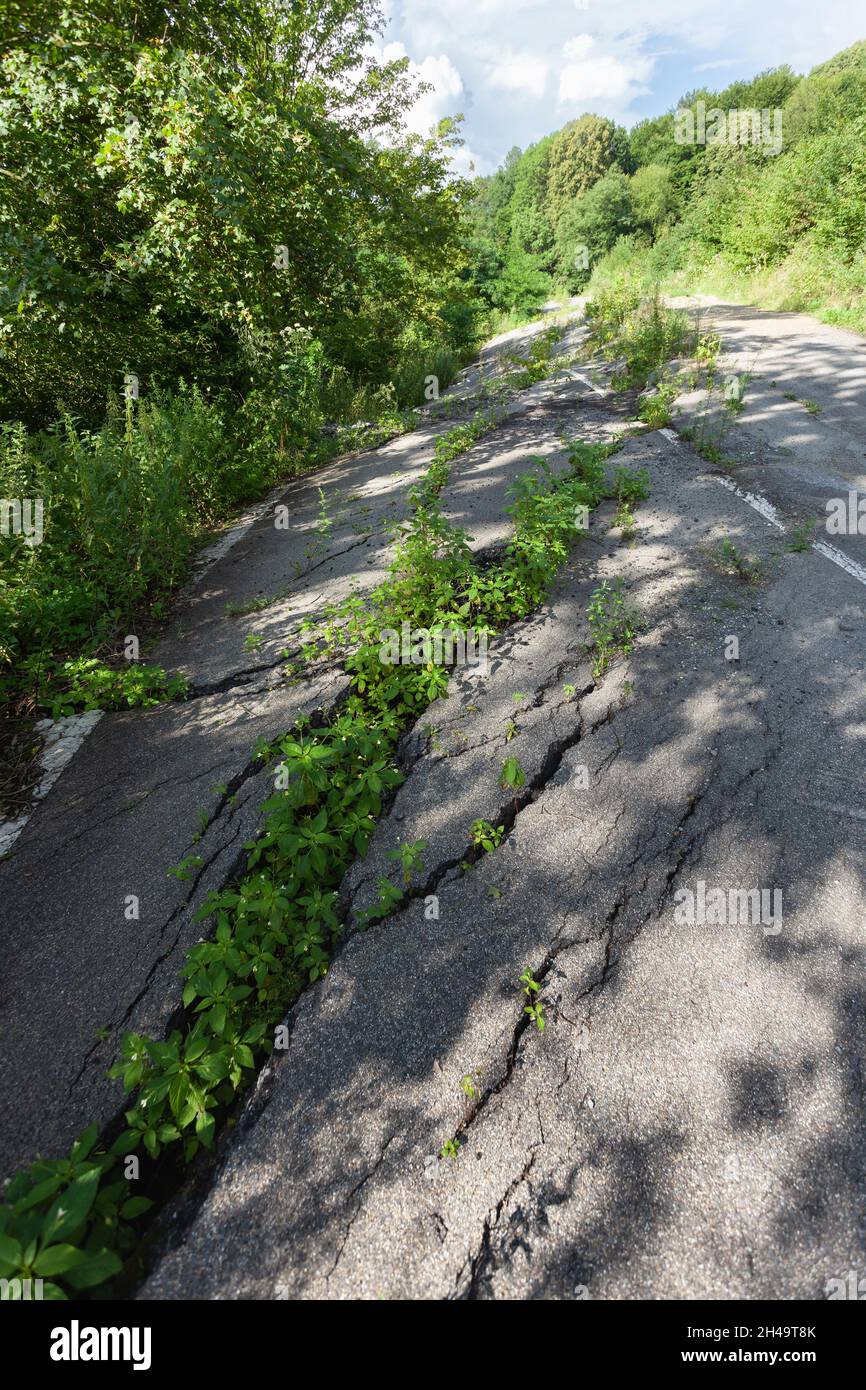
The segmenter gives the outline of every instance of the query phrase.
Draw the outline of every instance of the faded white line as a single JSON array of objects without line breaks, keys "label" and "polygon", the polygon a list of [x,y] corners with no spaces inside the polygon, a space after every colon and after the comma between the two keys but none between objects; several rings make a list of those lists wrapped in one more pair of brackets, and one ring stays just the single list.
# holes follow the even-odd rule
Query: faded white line
[{"label": "faded white line", "polygon": [[583,374],[578,372],[572,372],[572,377],[588,386],[592,391],[601,396],[607,395],[606,391],[599,388],[587,377]]},{"label": "faded white line", "polygon": [[[43,736],[44,742],[39,758],[43,776],[33,795],[33,804],[26,814],[13,820],[0,820],[0,859],[9,852],[36,809],[66,766],[102,717],[103,711],[95,710],[54,721],[46,719],[37,722],[34,727]],[[195,602],[194,590],[211,568],[230,551],[252,526],[272,508],[285,491],[285,484],[275,489],[262,501],[243,514],[239,521],[210,546],[201,552],[194,564],[191,577],[175,597],[176,605],[185,600]]]},{"label": "faded white line", "polygon": [[813,549],[827,558],[851,576],[866,586],[866,569],[839,550],[823,541],[813,542]]},{"label": "faded white line", "polygon": [[866,811],[849,807],[839,803],[822,801],[812,801],[805,798],[805,804],[817,809],[820,809],[837,813],[860,820],[866,821]]},{"label": "faded white line", "polygon": [[[720,484],[746,502],[766,520],[780,531],[785,532],[785,527],[779,519],[776,509],[769,499],[740,488],[729,479],[722,477],[716,477]],[[811,548],[829,560],[866,587],[866,568],[829,543],[821,541],[812,542]]]},{"label": "faded white line", "polygon": [[48,719],[37,721],[34,729],[43,736],[44,741],[39,757],[42,777],[38,786],[33,793],[34,805],[26,814],[11,821],[0,821],[0,858],[8,853],[32,816],[35,807],[47,794],[83,742],[102,717],[103,711],[95,710],[78,715],[68,716],[55,721]]},{"label": "faded white line", "polygon": [[779,520],[776,508],[768,499],[758,494],[752,493],[740,488],[729,479],[717,476],[717,481],[723,486],[749,505],[770,524],[780,531],[785,532],[784,524]]},{"label": "faded white line", "polygon": [[680,442],[679,437],[673,429],[667,428],[663,428],[658,432],[670,441],[678,443]]}]

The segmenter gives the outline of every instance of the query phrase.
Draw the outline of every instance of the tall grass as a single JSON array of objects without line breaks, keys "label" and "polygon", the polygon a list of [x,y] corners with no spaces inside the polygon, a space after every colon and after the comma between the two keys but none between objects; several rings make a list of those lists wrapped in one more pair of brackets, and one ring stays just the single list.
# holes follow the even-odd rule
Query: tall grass
[{"label": "tall grass", "polygon": [[64,657],[109,653],[118,636],[134,631],[136,616],[164,617],[167,598],[188,571],[191,555],[205,533],[227,519],[239,505],[332,455],[341,442],[322,432],[325,421],[347,426],[369,420],[394,431],[406,427],[402,411],[425,400],[433,376],[440,391],[455,377],[461,361],[449,347],[423,340],[410,328],[394,350],[388,382],[364,382],[327,362],[317,342],[304,340],[281,377],[250,392],[244,401],[208,400],[196,388],[151,394],[139,401],[110,401],[103,427],[89,430],[67,414],[46,430],[30,433],[19,423],[0,425],[0,499],[43,499],[45,536],[37,546],[18,534],[0,535],[0,703],[39,696]]}]

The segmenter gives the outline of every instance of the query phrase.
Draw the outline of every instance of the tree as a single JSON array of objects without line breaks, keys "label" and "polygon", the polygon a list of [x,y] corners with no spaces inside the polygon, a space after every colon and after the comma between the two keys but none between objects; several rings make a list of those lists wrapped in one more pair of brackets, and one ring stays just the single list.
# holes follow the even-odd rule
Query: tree
[{"label": "tree", "polygon": [[554,242],[552,231],[546,212],[549,161],[553,137],[547,137],[527,149],[515,166],[514,190],[511,202],[511,238],[514,247],[537,256],[544,265]]},{"label": "tree", "polygon": [[562,214],[557,231],[557,262],[560,273],[573,289],[581,287],[592,268],[620,237],[635,231],[635,216],[630,179],[617,168],[612,168],[581,197],[573,202]]},{"label": "tree", "polygon": [[425,140],[405,133],[402,119],[417,94],[404,60],[379,65],[369,54],[380,13],[376,0],[258,0],[242,8],[181,0],[169,7],[144,5],[125,26],[105,4],[83,12],[54,11],[48,35],[38,28],[3,54],[0,123],[0,386],[10,414],[43,425],[61,408],[98,419],[107,393],[135,373],[143,389],[185,378],[241,398],[256,385],[282,391],[312,336],[321,342],[328,360],[384,381],[408,321],[416,319],[431,336],[442,330],[445,305],[458,290],[463,260],[458,228],[467,188],[449,174],[448,155],[456,134],[450,125]]},{"label": "tree", "polygon": [[541,268],[538,258],[518,248],[513,248],[509,254],[501,276],[494,287],[493,298],[498,307],[511,311],[530,313],[539,308],[551,292],[550,280]]},{"label": "tree", "polygon": [[675,178],[670,168],[663,165],[649,164],[638,169],[632,177],[630,183],[635,222],[639,229],[649,232],[654,240],[663,229],[671,225],[677,220],[680,204]]},{"label": "tree", "polygon": [[585,114],[578,120],[569,123],[554,136],[550,148],[546,211],[551,227],[555,230],[566,207],[575,199],[585,193],[615,164],[626,173],[633,167],[626,133],[607,118]]}]

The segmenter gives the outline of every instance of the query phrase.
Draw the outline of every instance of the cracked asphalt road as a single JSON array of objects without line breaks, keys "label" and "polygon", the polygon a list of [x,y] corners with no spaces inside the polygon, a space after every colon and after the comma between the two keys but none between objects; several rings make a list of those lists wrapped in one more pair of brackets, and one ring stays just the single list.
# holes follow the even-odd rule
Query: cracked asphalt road
[{"label": "cracked asphalt road", "polygon": [[[866,1260],[866,1151],[862,1105],[866,1026],[863,937],[864,795],[863,586],[814,552],[798,553],[686,446],[655,433],[633,439],[615,461],[648,468],[652,482],[634,546],[622,545],[602,511],[541,613],[495,642],[489,679],[456,681],[448,698],[431,708],[403,748],[412,771],[345,888],[353,913],[363,908],[397,841],[426,839],[425,871],[405,909],[366,932],[352,932],[327,977],[294,1006],[288,1050],[275,1054],[235,1131],[223,1146],[209,1188],[178,1223],[171,1212],[142,1298],[287,1298],[819,1299],[830,1279]],[[585,653],[587,594],[601,578],[622,576],[643,629],[632,656],[595,681]],[[699,886],[781,891],[781,920],[683,926],[675,907]],[[744,582],[712,558],[725,538],[762,565],[760,583]],[[469,824],[479,816],[506,827],[501,848],[480,858],[469,854]],[[497,784],[503,758],[514,754],[527,769],[527,790],[510,804]],[[525,1014],[519,976],[531,967],[548,1022],[542,1034]],[[439,1156],[450,1139],[460,1144],[456,1159]]]},{"label": "cracked asphalt road", "polygon": [[[486,679],[461,674],[403,742],[407,779],[342,888],[350,930],[328,974],[291,1009],[288,1050],[275,1053],[207,1173],[164,1213],[139,1298],[822,1299],[827,1280],[866,1265],[864,846],[866,747],[862,584],[814,551],[791,552],[787,535],[753,510],[687,444],[647,431],[611,461],[648,469],[652,488],[627,545],[602,507],[540,612],[494,641]],[[522,395],[511,416],[458,462],[444,505],[485,546],[501,537],[504,486],[535,454],[560,467],[560,435],[605,438],[623,427],[623,403],[567,381]],[[587,656],[586,600],[601,579],[621,576],[642,628],[633,654],[596,679]],[[782,915],[771,923],[683,924],[676,904],[700,886],[781,891]],[[404,910],[365,932],[356,923],[396,842],[425,839],[424,869]],[[198,701],[218,731],[250,654],[217,663],[205,642],[201,682],[226,687]],[[160,967],[177,974],[191,886],[170,884],[179,897],[165,907],[179,943]],[[486,856],[471,852],[469,826],[479,816],[505,828],[501,848]],[[744,581],[717,560],[724,539],[761,564],[759,582]],[[540,1033],[526,1014],[519,976],[532,968],[548,1025]],[[276,605],[245,622],[284,646],[288,612]],[[199,610],[219,643],[222,579],[213,571]],[[519,757],[528,782],[515,798],[498,786],[505,757]],[[380,454],[359,457],[370,492],[388,507]],[[431,451],[425,432],[398,442],[415,477]],[[339,693],[337,673],[302,695],[322,707]],[[238,819],[262,799],[251,774],[240,785]],[[334,557],[336,591],[365,551]],[[59,808],[80,753],[43,809]],[[21,842],[38,865],[39,818]],[[295,614],[317,602],[312,591],[283,600]],[[310,528],[318,508],[317,478],[307,480]],[[372,540],[369,570],[378,573],[386,553]],[[135,1007],[177,1000],[157,988]],[[243,587],[251,595],[271,582],[270,570]],[[458,1141],[457,1158],[440,1157],[445,1141]],[[258,717],[295,718],[286,705]]]},{"label": "cracked asphalt road", "polygon": [[[37,1156],[63,1154],[88,1122],[107,1125],[122,1108],[123,1092],[106,1074],[124,1029],[163,1034],[178,1007],[184,954],[203,932],[194,915],[209,891],[228,884],[245,861],[243,847],[260,823],[259,807],[272,789],[252,754],[258,739],[273,740],[305,714],[330,713],[347,688],[341,670],[325,670],[295,686],[282,679],[286,653],[297,654],[302,619],[382,579],[390,557],[390,529],[406,513],[408,492],[428,468],[437,436],[477,408],[457,396],[412,433],[333,463],[275,493],[246,532],[180,598],[171,627],[147,659],[188,674],[193,697],[185,702],[103,716],[0,863],[0,891],[6,928],[0,1007],[0,1179]],[[454,523],[473,527],[478,547],[500,541],[509,531],[505,492],[530,453],[561,456],[559,411],[544,411],[550,388],[541,386],[504,400],[500,425],[455,463],[443,504]],[[496,352],[464,375],[467,389],[496,370]],[[280,503],[288,507],[289,527],[274,525]],[[184,878],[166,872],[186,859],[193,860]]]}]

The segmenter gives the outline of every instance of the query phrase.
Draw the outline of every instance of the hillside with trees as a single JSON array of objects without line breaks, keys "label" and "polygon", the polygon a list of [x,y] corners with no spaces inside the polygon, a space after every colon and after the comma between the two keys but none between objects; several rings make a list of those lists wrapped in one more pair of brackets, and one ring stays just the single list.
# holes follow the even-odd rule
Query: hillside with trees
[{"label": "hillside with trees", "polygon": [[[602,117],[587,114],[522,152],[514,148],[495,175],[475,180],[472,220],[473,283],[490,308],[529,313],[553,292],[577,293],[595,289],[620,272],[682,290],[711,290],[779,309],[803,309],[836,324],[863,329],[866,321],[866,42],[862,40],[800,78],[786,64],[720,90],[698,89],[685,93],[674,111],[639,122],[628,132]],[[781,141],[712,140],[710,131],[704,143],[677,138],[677,122],[687,110],[698,116],[700,102],[706,111],[764,112],[773,117]]]}]

